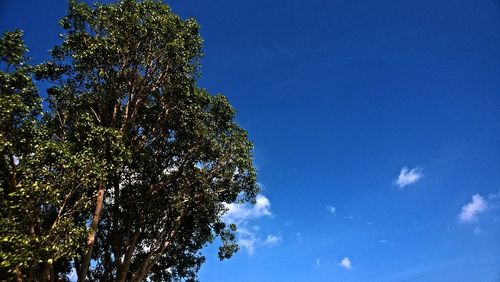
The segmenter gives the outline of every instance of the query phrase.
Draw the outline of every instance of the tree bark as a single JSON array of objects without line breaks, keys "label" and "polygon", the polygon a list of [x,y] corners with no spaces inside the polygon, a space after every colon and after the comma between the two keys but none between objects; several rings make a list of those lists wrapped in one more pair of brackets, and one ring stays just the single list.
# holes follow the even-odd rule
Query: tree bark
[{"label": "tree bark", "polygon": [[[151,250],[148,256],[144,262],[143,263],[140,271],[134,278],[133,276],[133,281],[136,282],[145,280],[147,275],[151,270],[151,269],[156,263],[159,257],[164,254],[165,251],[167,247],[171,244],[171,240],[172,240],[176,233],[175,229],[170,232],[170,235],[166,240],[162,239],[162,241],[159,246],[157,246]],[[153,255],[156,255],[154,259]]]},{"label": "tree bark", "polygon": [[55,280],[54,274],[53,265],[49,263],[44,263],[43,266],[43,279],[40,281],[50,282],[54,282]]},{"label": "tree bark", "polygon": [[53,264],[51,264],[49,265],[50,281],[53,282],[55,281],[55,274]]},{"label": "tree bark", "polygon": [[18,266],[16,266],[15,269],[16,278],[16,282],[23,282],[23,277],[21,272]]},{"label": "tree bark", "polygon": [[131,262],[132,257],[140,232],[136,231],[133,236],[132,240],[127,250],[127,252],[125,256],[124,261],[121,267],[120,271],[120,275],[118,281],[119,282],[124,282],[126,278]]},{"label": "tree bark", "polygon": [[95,209],[91,226],[91,230],[89,234],[88,234],[86,246],[86,251],[82,258],[81,267],[78,278],[78,282],[82,282],[85,281],[89,269],[91,257],[95,241],[95,237],[97,232],[98,224],[103,204],[105,188],[105,184],[101,184],[98,190]]}]

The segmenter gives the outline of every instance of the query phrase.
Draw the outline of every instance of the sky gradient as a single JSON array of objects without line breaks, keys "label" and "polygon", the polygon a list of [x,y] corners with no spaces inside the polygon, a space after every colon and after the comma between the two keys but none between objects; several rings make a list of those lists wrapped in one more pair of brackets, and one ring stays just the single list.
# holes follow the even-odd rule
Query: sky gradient
[{"label": "sky gradient", "polygon": [[[200,273],[201,281],[463,281],[500,282],[500,117],[500,1],[418,0],[385,1],[351,0],[311,1],[174,0],[166,1],[182,18],[193,17],[199,21],[205,44],[199,85],[214,93],[220,92],[226,95],[236,109],[238,122],[248,131],[254,144],[255,163],[263,190],[255,206],[230,206],[225,220],[239,223],[240,252],[225,262],[218,262],[215,246],[204,249],[207,260]],[[48,59],[47,50],[59,42],[57,20],[65,15],[66,1],[0,0],[0,31],[22,28],[34,63]]]}]

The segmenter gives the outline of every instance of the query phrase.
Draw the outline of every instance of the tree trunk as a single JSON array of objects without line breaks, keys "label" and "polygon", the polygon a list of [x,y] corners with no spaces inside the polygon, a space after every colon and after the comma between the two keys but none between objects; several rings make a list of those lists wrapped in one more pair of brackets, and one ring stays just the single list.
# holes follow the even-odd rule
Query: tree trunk
[{"label": "tree trunk", "polygon": [[120,270],[120,275],[118,281],[119,282],[124,282],[126,278],[131,262],[132,257],[140,232],[136,231],[133,236],[132,240],[129,246]]},{"label": "tree trunk", "polygon": [[51,282],[55,281],[53,266],[53,265],[48,263],[44,263],[43,266],[43,277],[41,281]]},{"label": "tree trunk", "polygon": [[[151,270],[151,269],[156,263],[158,259],[165,251],[167,247],[171,244],[171,240],[172,240],[176,233],[176,230],[172,230],[167,240],[163,241],[161,245],[157,247],[159,247],[159,249],[156,247],[151,250],[150,253],[146,259],[143,263],[140,272],[134,277],[133,281],[143,281]],[[153,254],[156,254],[156,258],[152,258]]]},{"label": "tree trunk", "polygon": [[50,281],[53,282],[55,281],[55,274],[53,264],[50,264],[49,267]]},{"label": "tree trunk", "polygon": [[16,280],[18,282],[23,282],[23,277],[21,272],[19,268],[19,267],[16,266],[15,268]]},{"label": "tree trunk", "polygon": [[88,236],[86,246],[86,251],[82,258],[80,272],[79,270],[78,282],[82,282],[85,281],[89,269],[92,252],[95,241],[95,237],[97,232],[98,224],[103,204],[105,188],[105,184],[100,184],[97,195],[96,205],[91,226],[91,230]]}]

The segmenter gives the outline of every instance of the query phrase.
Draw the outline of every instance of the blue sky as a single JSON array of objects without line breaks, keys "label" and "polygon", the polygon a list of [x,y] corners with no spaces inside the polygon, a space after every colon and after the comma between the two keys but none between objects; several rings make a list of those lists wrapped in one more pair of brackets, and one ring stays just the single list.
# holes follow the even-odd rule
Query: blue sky
[{"label": "blue sky", "polygon": [[[239,123],[248,130],[255,145],[255,160],[263,190],[256,207],[231,207],[226,219],[240,223],[242,250],[230,260],[219,263],[214,247],[206,248],[207,261],[199,273],[202,281],[500,281],[500,114],[500,2],[491,0],[462,1],[456,0],[401,0],[383,1],[353,0],[308,1],[177,0],[168,2],[181,17],[194,17],[200,22],[205,43],[200,85],[211,91],[225,93],[237,110]],[[0,2],[0,30],[22,28],[34,62],[48,58],[46,51],[59,41],[57,20],[65,14],[66,1],[4,0]]]}]

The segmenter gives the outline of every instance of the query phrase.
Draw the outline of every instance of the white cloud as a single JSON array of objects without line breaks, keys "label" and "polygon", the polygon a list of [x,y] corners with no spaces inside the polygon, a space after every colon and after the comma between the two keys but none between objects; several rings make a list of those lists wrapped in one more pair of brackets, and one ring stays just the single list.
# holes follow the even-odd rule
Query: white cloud
[{"label": "white cloud", "polygon": [[336,212],[336,208],[332,206],[327,206],[327,209],[330,213],[335,214]]},{"label": "white cloud", "polygon": [[317,259],[316,257],[315,264],[317,267],[321,267],[322,263],[321,265],[321,261],[318,257]]},{"label": "white cloud", "polygon": [[281,244],[283,240],[281,236],[273,235],[274,234],[269,234],[264,241],[263,244],[268,245],[272,245],[270,246]]},{"label": "white cloud", "polygon": [[245,249],[250,256],[254,255],[255,253],[256,246],[258,241],[254,233],[254,232],[244,228],[242,228],[238,230],[238,245],[243,249]]},{"label": "white cloud", "polygon": [[478,215],[479,214],[485,210],[487,206],[487,204],[484,198],[478,194],[476,194],[472,196],[472,201],[469,203],[463,206],[461,211],[459,215],[459,218],[461,222],[472,222],[476,220]]},{"label": "white cloud", "polygon": [[243,222],[265,216],[271,216],[272,214],[270,208],[271,205],[269,200],[265,196],[261,195],[257,195],[255,205],[245,204],[235,204],[237,203],[226,204],[227,211],[223,216],[223,220],[230,223],[235,223],[239,224]]},{"label": "white cloud", "polygon": [[388,242],[388,240],[384,239],[380,239],[378,242],[381,244],[387,244]]},{"label": "white cloud", "polygon": [[262,246],[266,246],[270,247],[278,245],[283,242],[283,237],[272,234],[268,234],[265,239],[259,238],[257,234],[259,228],[253,228],[253,230],[246,228],[241,228],[237,230],[238,236],[237,242],[239,246],[247,252],[247,254],[251,256],[255,254],[257,247]]},{"label": "white cloud", "polygon": [[283,239],[280,235],[269,234],[264,238],[258,236],[259,230],[259,226],[251,224],[251,221],[259,218],[272,216],[270,200],[264,196],[259,194],[256,198],[256,203],[253,205],[247,203],[245,204],[235,204],[237,203],[226,204],[227,211],[222,216],[223,221],[227,223],[235,223],[238,225],[237,234],[237,241],[240,247],[247,252],[248,255],[254,255],[258,246],[265,246],[270,247],[283,243]]},{"label": "white cloud", "polygon": [[347,269],[352,269],[352,265],[350,259],[348,257],[344,257],[338,264],[338,265],[343,267]]},{"label": "white cloud", "polygon": [[406,166],[402,168],[398,177],[395,181],[395,183],[400,189],[404,188],[404,187],[415,183],[420,179],[423,177],[423,169],[419,167],[416,167],[410,170]]}]

